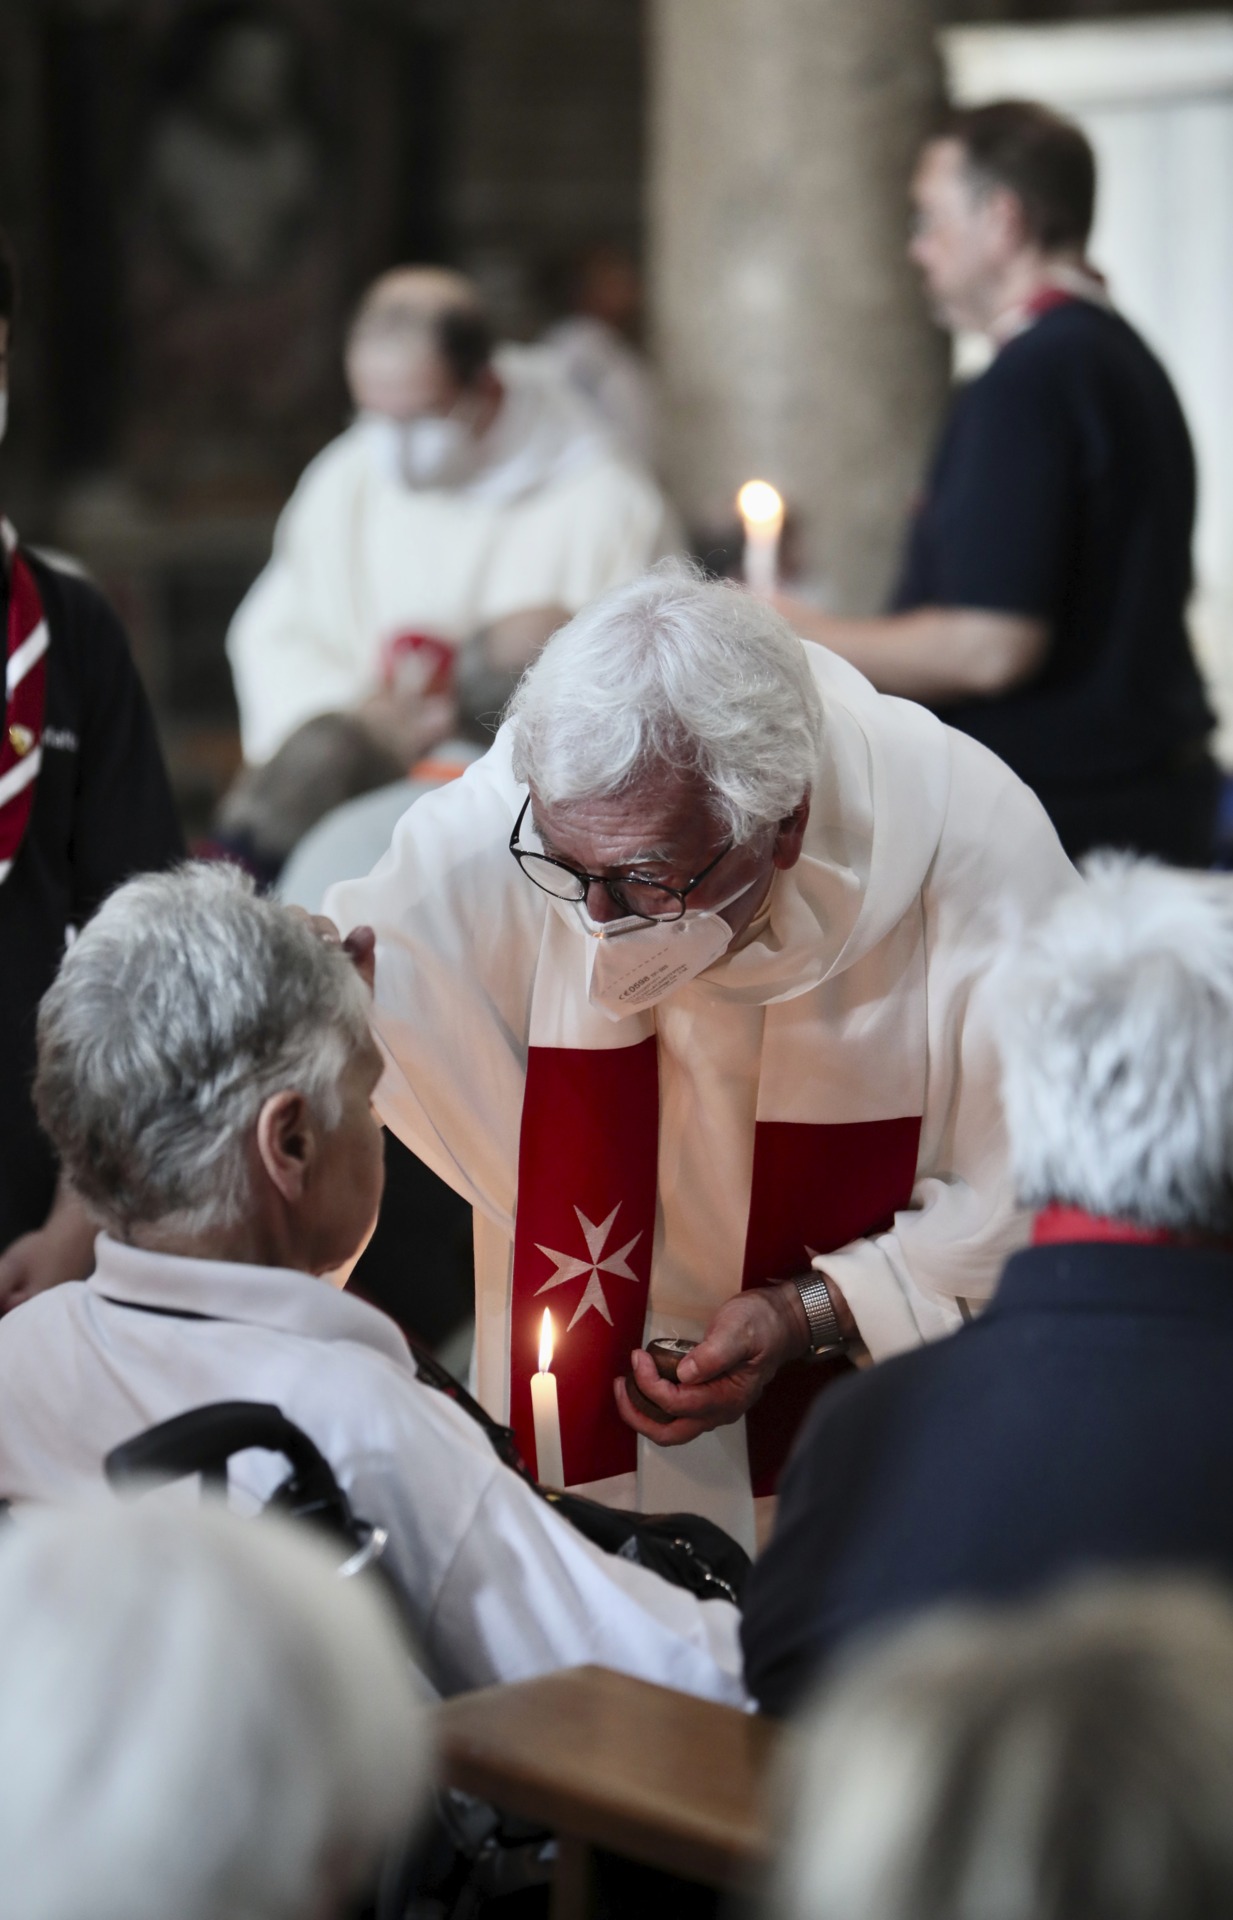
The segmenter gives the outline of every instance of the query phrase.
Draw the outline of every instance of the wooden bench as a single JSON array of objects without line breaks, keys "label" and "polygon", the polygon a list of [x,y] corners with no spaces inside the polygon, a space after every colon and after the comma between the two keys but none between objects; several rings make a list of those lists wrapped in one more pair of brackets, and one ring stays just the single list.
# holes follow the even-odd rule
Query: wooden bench
[{"label": "wooden bench", "polygon": [[773,1723],[592,1665],[563,1671],[529,1682],[480,1690],[448,1701],[436,1710],[440,1780],[557,1833],[561,1848],[553,1891],[553,1920],[578,1920],[590,1910],[591,1850],[597,1847],[714,1888],[743,1886],[769,1857],[771,1842],[766,1805],[766,1778],[782,1733]]}]

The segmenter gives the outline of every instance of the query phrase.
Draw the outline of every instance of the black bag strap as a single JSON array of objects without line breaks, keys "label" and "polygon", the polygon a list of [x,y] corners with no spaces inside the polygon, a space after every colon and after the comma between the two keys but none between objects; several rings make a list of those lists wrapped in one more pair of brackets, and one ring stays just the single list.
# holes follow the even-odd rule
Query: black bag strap
[{"label": "black bag strap", "polygon": [[542,1487],[523,1460],[514,1431],[496,1421],[414,1336],[406,1335],[421,1380],[452,1398],[484,1431],[496,1455],[591,1542],[605,1551],[645,1566],[704,1599],[722,1598],[739,1605],[751,1562],[739,1544],[721,1528],[701,1516],[689,1514],[650,1515],[608,1507],[585,1496]]},{"label": "black bag strap", "polygon": [[426,1384],[450,1397],[485,1433],[493,1450],[503,1463],[523,1479],[539,1494],[543,1491],[523,1458],[513,1429],[494,1420],[474,1397],[437,1359],[432,1352],[404,1329],[404,1333],[416,1365],[418,1376]]}]

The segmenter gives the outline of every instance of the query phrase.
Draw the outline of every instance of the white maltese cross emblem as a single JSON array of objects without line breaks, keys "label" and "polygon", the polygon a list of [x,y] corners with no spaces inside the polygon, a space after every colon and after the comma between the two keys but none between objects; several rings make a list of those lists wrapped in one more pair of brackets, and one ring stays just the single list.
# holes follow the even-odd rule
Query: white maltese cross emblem
[{"label": "white maltese cross emblem", "polygon": [[641,1232],[637,1233],[623,1246],[604,1257],[604,1248],[619,1209],[620,1202],[600,1225],[593,1224],[578,1207],[574,1208],[588,1252],[587,1258],[558,1252],[536,1243],[539,1251],[555,1264],[556,1272],[536,1291],[538,1295],[587,1276],[587,1284],[566,1330],[571,1330],[589,1309],[594,1308],[609,1325],[613,1324],[600,1274],[608,1274],[638,1283],[638,1277],[629,1266],[628,1257],[641,1237]]}]

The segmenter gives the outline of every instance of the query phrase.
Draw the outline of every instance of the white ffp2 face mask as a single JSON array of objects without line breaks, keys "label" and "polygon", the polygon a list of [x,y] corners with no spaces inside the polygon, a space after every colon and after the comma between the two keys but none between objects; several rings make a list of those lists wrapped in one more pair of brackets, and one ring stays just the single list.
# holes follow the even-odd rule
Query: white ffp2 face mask
[{"label": "white ffp2 face mask", "polygon": [[721,913],[757,883],[746,883],[713,908],[688,910],[675,921],[645,920],[635,915],[604,923],[594,922],[583,903],[559,903],[569,924],[589,937],[588,972],[588,1002],[614,1020],[648,1009],[707,969],[727,950],[734,932]]},{"label": "white ffp2 face mask", "polygon": [[475,463],[475,440],[469,428],[461,419],[451,416],[423,416],[404,424],[401,459],[403,480],[413,488],[450,487],[460,485],[471,477]]},{"label": "white ffp2 face mask", "polygon": [[475,438],[466,422],[455,416],[425,416],[405,421],[369,412],[359,418],[372,463],[382,478],[413,489],[448,488],[462,485],[474,475],[478,456]]}]

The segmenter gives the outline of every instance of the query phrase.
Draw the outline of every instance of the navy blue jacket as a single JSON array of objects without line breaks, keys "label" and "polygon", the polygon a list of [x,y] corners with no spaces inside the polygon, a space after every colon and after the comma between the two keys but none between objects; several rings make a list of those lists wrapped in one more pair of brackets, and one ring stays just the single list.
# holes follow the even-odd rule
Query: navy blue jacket
[{"label": "navy blue jacket", "polygon": [[1095,1566],[1200,1568],[1233,1579],[1233,1252],[1086,1242],[1033,1248],[1010,1259],[994,1299],[980,1319],[942,1342],[895,1358],[833,1387],[819,1401],[785,1473],[774,1537],[749,1578],[743,1633],[747,1683],[765,1710],[790,1714],[827,1656],[856,1631],[947,1599],[1010,1599]]}]

